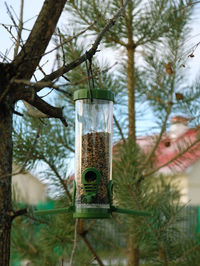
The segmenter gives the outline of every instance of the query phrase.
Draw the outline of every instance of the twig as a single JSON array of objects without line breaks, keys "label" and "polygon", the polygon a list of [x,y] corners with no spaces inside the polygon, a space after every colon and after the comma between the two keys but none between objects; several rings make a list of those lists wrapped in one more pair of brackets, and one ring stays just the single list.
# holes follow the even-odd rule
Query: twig
[{"label": "twig", "polygon": [[16,38],[13,34],[11,30],[12,29],[10,29],[4,24],[1,25],[8,31],[8,32],[17,44],[17,39]]},{"label": "twig", "polygon": [[116,125],[118,129],[120,134],[123,141],[124,144],[126,141],[122,130],[119,124],[118,120],[117,120],[115,115],[113,115],[113,118]]},{"label": "twig", "polygon": [[28,212],[26,208],[22,209],[16,211],[13,211],[13,214],[11,216],[11,220],[14,220],[16,217],[21,216],[27,214],[27,212]]},{"label": "twig", "polygon": [[77,246],[77,233],[78,223],[78,219],[76,219],[74,231],[74,243],[72,252],[69,265],[72,266],[74,256]]},{"label": "twig", "polygon": [[183,7],[179,9],[174,10],[174,12],[176,12],[182,10],[182,9],[186,9],[186,8],[196,4],[200,3],[200,1],[192,2],[194,1],[190,1],[187,3],[188,4]]},{"label": "twig", "polygon": [[19,19],[19,23],[17,31],[17,36],[16,45],[14,49],[14,59],[18,53],[18,52],[20,45],[21,38],[23,26],[23,12],[24,4],[24,0],[21,0],[20,13]]},{"label": "twig", "polygon": [[184,253],[183,256],[182,256],[177,260],[173,263],[175,264],[179,264],[180,265],[179,263],[187,256],[196,249],[200,247],[198,243],[197,245],[193,246],[191,249],[187,250],[188,251]]},{"label": "twig", "polygon": [[84,265],[86,266],[91,265],[91,264],[95,259],[95,257],[91,257],[93,258],[86,264]]},{"label": "twig", "polygon": [[65,61],[65,55],[64,48],[62,40],[62,36],[59,28],[58,27],[58,31],[59,35],[58,33],[60,44],[59,46],[61,47],[62,53],[63,64],[64,66],[66,62]]},{"label": "twig", "polygon": [[4,2],[7,10],[7,12],[13,23],[16,28],[18,27],[12,14],[6,2]]},{"label": "twig", "polygon": [[88,240],[86,236],[88,231],[84,230],[83,224],[81,218],[79,221],[80,228],[80,232],[79,234],[83,240],[90,251],[93,255],[100,266],[104,266],[103,262],[101,260],[98,256]]},{"label": "twig", "polygon": [[69,199],[70,203],[72,202],[72,197],[67,187],[67,185],[62,177],[61,177],[56,168],[55,165],[54,165],[47,160],[46,157],[42,156],[42,160],[43,159],[45,163],[47,163],[51,169],[55,174],[58,179],[63,187]]},{"label": "twig", "polygon": [[[76,35],[68,37],[67,39],[66,37],[66,40],[62,42],[59,42],[61,43],[49,51],[43,54],[43,56],[45,56],[53,52],[59,48],[61,47],[62,48],[64,44],[68,43],[69,42],[70,42],[84,33],[92,27],[96,22],[94,22],[85,29],[76,34]],[[60,34],[59,35],[60,37]]]}]

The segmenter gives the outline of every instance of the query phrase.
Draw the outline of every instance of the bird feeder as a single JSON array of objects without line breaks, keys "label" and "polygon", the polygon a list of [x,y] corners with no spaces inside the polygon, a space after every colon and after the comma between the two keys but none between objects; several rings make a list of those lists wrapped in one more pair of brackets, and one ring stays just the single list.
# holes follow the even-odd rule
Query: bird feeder
[{"label": "bird feeder", "polygon": [[113,212],[122,213],[137,216],[145,216],[151,214],[148,212],[137,210],[131,210],[119,208],[112,205],[112,191],[113,187],[112,182],[112,131],[113,109],[113,103],[114,97],[112,92],[107,90],[91,89],[76,90],[74,94],[75,108],[75,124],[76,128],[75,137],[75,176],[73,192],[73,200],[72,205],[64,208],[45,210],[35,210],[33,215],[45,215],[72,212],[74,218],[85,218],[90,219],[109,218]]},{"label": "bird feeder", "polygon": [[76,128],[75,139],[75,166],[74,205],[75,209],[74,214],[74,218],[108,218],[110,215],[110,210],[112,195],[112,131],[113,109],[113,104],[114,96],[112,91],[95,89],[91,90],[85,89],[75,91],[74,95],[76,118],[75,124]]}]

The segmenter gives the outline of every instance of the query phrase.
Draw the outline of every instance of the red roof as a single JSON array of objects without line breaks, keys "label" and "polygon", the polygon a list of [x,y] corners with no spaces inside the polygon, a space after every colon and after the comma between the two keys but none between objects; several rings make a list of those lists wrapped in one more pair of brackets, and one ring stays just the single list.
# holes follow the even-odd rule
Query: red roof
[{"label": "red roof", "polygon": [[[155,161],[154,168],[160,168],[159,172],[166,173],[180,172],[185,170],[197,161],[200,157],[200,140],[198,143],[197,134],[200,128],[194,128],[192,129],[188,128],[188,130],[184,133],[175,139],[170,137],[170,133],[166,134],[161,140],[156,150],[155,155]],[[145,153],[149,153],[151,150],[158,136],[151,137],[147,137],[137,138],[137,142],[142,149],[143,149]],[[164,166],[161,168],[159,167]]]}]

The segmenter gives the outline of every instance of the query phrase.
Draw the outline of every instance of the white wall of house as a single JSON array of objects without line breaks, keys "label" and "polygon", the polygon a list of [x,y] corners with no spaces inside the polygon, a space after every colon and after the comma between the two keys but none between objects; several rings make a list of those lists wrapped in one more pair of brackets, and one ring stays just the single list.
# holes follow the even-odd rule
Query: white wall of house
[{"label": "white wall of house", "polygon": [[176,178],[176,182],[175,182],[180,190],[181,194],[181,198],[180,199],[181,203],[187,204],[189,202],[188,191],[188,178],[187,174],[183,172],[184,173],[180,173],[174,178]]},{"label": "white wall of house", "polygon": [[[42,183],[35,177],[28,172],[24,172],[26,173],[14,174],[12,177],[12,190],[13,200],[24,203],[30,205],[35,205],[39,203],[47,201],[46,200],[46,186]],[[19,171],[19,167],[15,165],[13,165],[13,173],[15,173]]]},{"label": "white wall of house", "polygon": [[188,196],[189,204],[194,205],[200,205],[200,159],[194,163],[186,172],[186,173],[188,177]]}]

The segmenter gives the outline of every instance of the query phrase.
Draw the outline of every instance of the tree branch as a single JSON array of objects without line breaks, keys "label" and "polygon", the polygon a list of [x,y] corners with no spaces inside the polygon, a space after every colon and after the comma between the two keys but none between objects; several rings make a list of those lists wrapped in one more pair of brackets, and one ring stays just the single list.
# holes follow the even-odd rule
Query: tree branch
[{"label": "tree branch", "polygon": [[22,101],[23,99],[31,105],[37,108],[38,110],[47,115],[47,117],[59,118],[62,122],[64,126],[68,126],[68,125],[63,115],[63,108],[65,107],[57,108],[59,107],[55,107],[49,104],[40,98],[35,92],[36,91],[27,91],[23,93]]},{"label": "tree branch", "polygon": [[[103,29],[97,37],[94,43],[91,48],[87,51],[87,59],[91,59],[93,57],[97,50],[99,44],[106,33],[115,23],[121,14],[124,9],[125,9],[127,5],[130,0],[126,0],[124,4],[115,15],[111,18]],[[68,64],[64,66],[63,66],[50,74],[43,78],[40,82],[52,81],[73,69],[78,66],[86,60],[85,56],[85,52],[84,54],[75,60]]]},{"label": "tree branch", "polygon": [[60,182],[60,183],[63,187],[65,191],[67,196],[68,196],[70,203],[72,203],[72,197],[68,189],[67,184],[66,184],[64,179],[61,177],[56,168],[55,165],[54,165],[50,162],[43,156],[43,158],[42,158],[44,161],[51,169],[53,171]]},{"label": "tree branch", "polygon": [[45,0],[44,4],[38,17],[28,38],[22,49],[15,59],[13,63],[17,70],[18,76],[23,78],[30,79],[33,74],[43,55],[48,45],[54,31],[59,18],[66,2],[66,0],[61,0],[57,1],[51,0]]},{"label": "tree branch", "polygon": [[24,215],[28,213],[27,209],[25,207],[24,209],[16,210],[18,211],[13,211],[13,213],[11,217],[11,220],[14,220],[16,217]]},{"label": "tree branch", "polygon": [[14,52],[14,59],[17,56],[20,45],[21,38],[23,26],[23,12],[24,4],[24,0],[21,0],[20,15],[19,20],[19,24],[17,30],[17,41],[15,45]]}]

